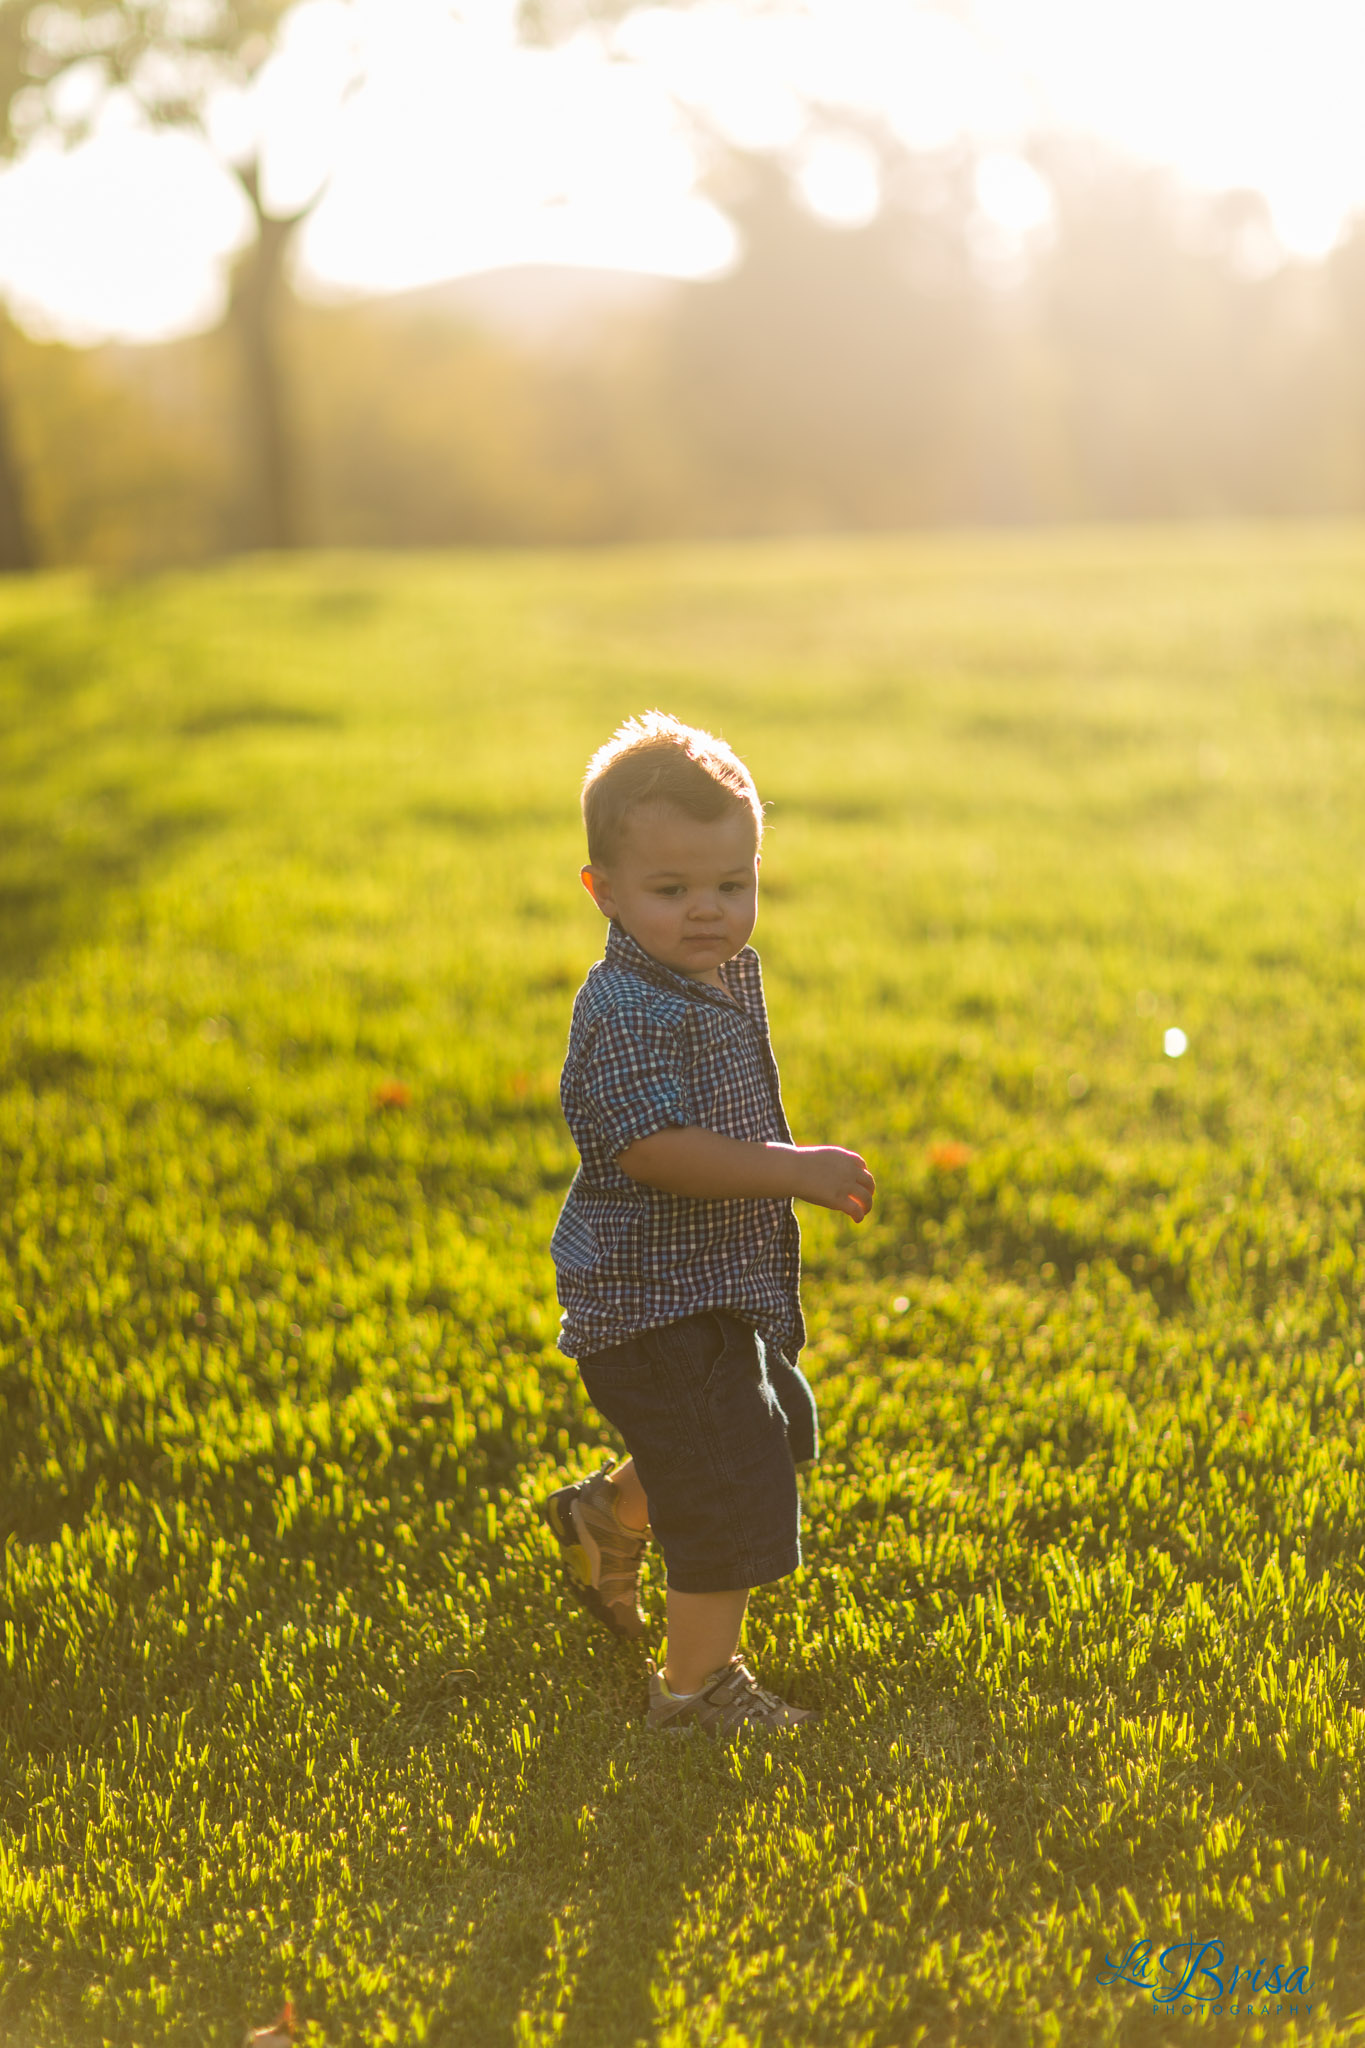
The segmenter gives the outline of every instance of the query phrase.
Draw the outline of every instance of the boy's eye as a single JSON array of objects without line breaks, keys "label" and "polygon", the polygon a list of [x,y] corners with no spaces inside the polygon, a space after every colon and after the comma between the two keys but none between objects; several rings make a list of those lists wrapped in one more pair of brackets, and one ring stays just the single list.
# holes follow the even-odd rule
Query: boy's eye
[{"label": "boy's eye", "polygon": [[674,897],[683,893],[682,885],[662,885],[654,892],[665,897]]},{"label": "boy's eye", "polygon": [[735,881],[722,884],[722,890],[726,893],[742,893],[746,890],[748,885],[743,882]]}]

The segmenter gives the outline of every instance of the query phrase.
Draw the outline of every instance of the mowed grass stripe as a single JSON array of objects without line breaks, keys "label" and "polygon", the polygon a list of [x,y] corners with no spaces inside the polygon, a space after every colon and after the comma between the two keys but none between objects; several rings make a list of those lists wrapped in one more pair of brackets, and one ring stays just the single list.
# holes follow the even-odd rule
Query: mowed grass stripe
[{"label": "mowed grass stripe", "polygon": [[[115,588],[48,578],[0,594],[0,1517],[0,2029],[17,2043],[233,2043],[292,1994],[305,2040],[693,2046],[1174,2040],[1205,2023],[1096,1978],[1136,1941],[1218,1940],[1230,1967],[1306,1969],[1311,1991],[1215,2023],[1247,2040],[1346,2042],[1362,2034],[1362,1315],[1365,535],[1326,528],[807,543],[629,554],[268,560]],[[785,1090],[797,1136],[858,1144],[879,1174],[879,1212],[863,1230],[803,1214],[822,1463],[806,1482],[806,1567],[752,1602],[753,1664],[823,1716],[765,1753],[647,1736],[642,1651],[597,1636],[562,1591],[535,1501],[608,1442],[558,1351],[548,1235],[574,1163],[556,1094],[570,999],[602,935],[577,879],[581,764],[621,716],[655,702],[727,733],[771,802],[759,933]]]}]

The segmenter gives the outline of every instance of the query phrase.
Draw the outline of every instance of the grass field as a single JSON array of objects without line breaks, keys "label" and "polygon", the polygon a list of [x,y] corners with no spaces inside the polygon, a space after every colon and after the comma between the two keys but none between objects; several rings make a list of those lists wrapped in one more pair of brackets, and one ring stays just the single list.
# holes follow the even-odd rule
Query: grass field
[{"label": "grass field", "polygon": [[[0,2040],[5,2048],[234,2047],[288,1992],[309,2044],[444,2043],[444,2048],[896,2048],[914,2043],[1365,2042],[1365,532],[1345,528],[949,538],[609,554],[240,563],[193,576],[102,588],[40,579],[0,591]],[[576,783],[590,749],[628,712],[657,704],[722,730],[747,757],[772,808],[757,939],[797,1138],[863,1150],[880,1181],[864,1229],[805,1211],[807,1363],[821,1405],[825,1456],[805,1485],[805,1566],[755,1597],[747,1626],[758,1674],[823,1717],[769,1748],[649,1737],[642,1650],[598,1635],[564,1594],[533,1503],[609,1439],[558,1352],[548,1237],[574,1161],[556,1103],[571,994],[601,948],[577,872]],[[1159,1995],[1205,1945],[1204,1973],[1169,2004],[1134,1983],[1100,1981],[1149,1939]]]}]

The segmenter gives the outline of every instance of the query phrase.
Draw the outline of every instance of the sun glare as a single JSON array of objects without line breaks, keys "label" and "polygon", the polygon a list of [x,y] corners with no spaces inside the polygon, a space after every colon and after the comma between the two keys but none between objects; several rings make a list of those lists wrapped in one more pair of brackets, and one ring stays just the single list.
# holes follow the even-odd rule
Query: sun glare
[{"label": "sun glare", "polygon": [[880,186],[875,158],[865,146],[835,138],[820,138],[808,152],[799,175],[799,183],[808,204],[816,214],[834,224],[851,227],[865,224],[875,216],[880,202]]},{"label": "sun glare", "polygon": [[1046,224],[1052,216],[1052,205],[1047,185],[1036,171],[1020,156],[1004,152],[991,152],[983,158],[976,172],[976,194],[981,207],[1000,228],[1013,235],[1024,236]]},{"label": "sun glare", "polygon": [[[509,261],[588,262],[698,276],[724,267],[735,246],[724,221],[696,190],[698,162],[686,110],[698,111],[745,147],[799,147],[806,101],[870,111],[916,147],[939,147],[966,133],[987,149],[977,189],[984,214],[1006,235],[1023,236],[1047,220],[1047,194],[1020,154],[1034,134],[1054,127],[1097,132],[1136,154],[1171,163],[1197,183],[1262,188],[1283,242],[1312,253],[1328,247],[1348,212],[1365,202],[1365,130],[1355,100],[1365,68],[1365,8],[1350,0],[974,0],[950,12],[911,0],[824,0],[751,14],[721,0],[689,10],[646,9],[619,32],[620,64],[587,35],[554,52],[518,49],[506,0],[477,0],[456,17],[441,0],[305,0],[252,100],[225,101],[215,123],[224,145],[262,135],[269,190],[279,205],[297,203],[331,170],[329,191],[299,243],[298,276],[313,291],[390,291]],[[133,135],[116,112],[95,141],[66,160],[43,155],[0,176],[0,281],[26,323],[77,336],[148,337],[203,325],[221,304],[225,256],[247,233],[245,212],[223,172],[184,141]],[[873,161],[853,143],[808,147],[800,178],[814,210],[850,225],[870,217],[878,201]],[[365,82],[349,96],[344,84],[362,56]]]}]

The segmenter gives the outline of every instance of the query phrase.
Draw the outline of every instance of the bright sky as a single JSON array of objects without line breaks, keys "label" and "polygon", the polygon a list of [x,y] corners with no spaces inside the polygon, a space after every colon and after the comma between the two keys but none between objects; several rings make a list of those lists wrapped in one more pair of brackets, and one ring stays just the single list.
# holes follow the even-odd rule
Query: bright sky
[{"label": "bright sky", "polygon": [[[1365,0],[803,0],[752,18],[726,0],[638,15],[617,40],[626,61],[609,62],[591,37],[549,53],[516,49],[506,0],[413,0],[303,0],[252,104],[221,108],[218,140],[226,148],[259,134],[274,203],[299,203],[330,168],[332,182],[297,245],[298,282],[309,292],[397,290],[512,261],[593,263],[695,275],[722,268],[734,253],[728,225],[698,194],[686,108],[703,109],[738,141],[802,148],[801,96],[882,110],[908,140],[928,146],[970,133],[991,151],[980,197],[1008,233],[1037,225],[1040,190],[1015,153],[1032,131],[1056,126],[1093,131],[1206,185],[1247,184],[1265,191],[1285,245],[1318,254],[1365,198]],[[116,106],[96,139],[72,154],[45,153],[0,176],[0,287],[30,330],[77,339],[161,337],[212,323],[223,305],[225,259],[247,230],[244,202],[209,151],[181,136],[147,136]],[[810,152],[804,173],[811,200],[834,218],[864,215],[876,199],[856,153]],[[347,97],[348,48],[364,51],[365,84]]]}]

